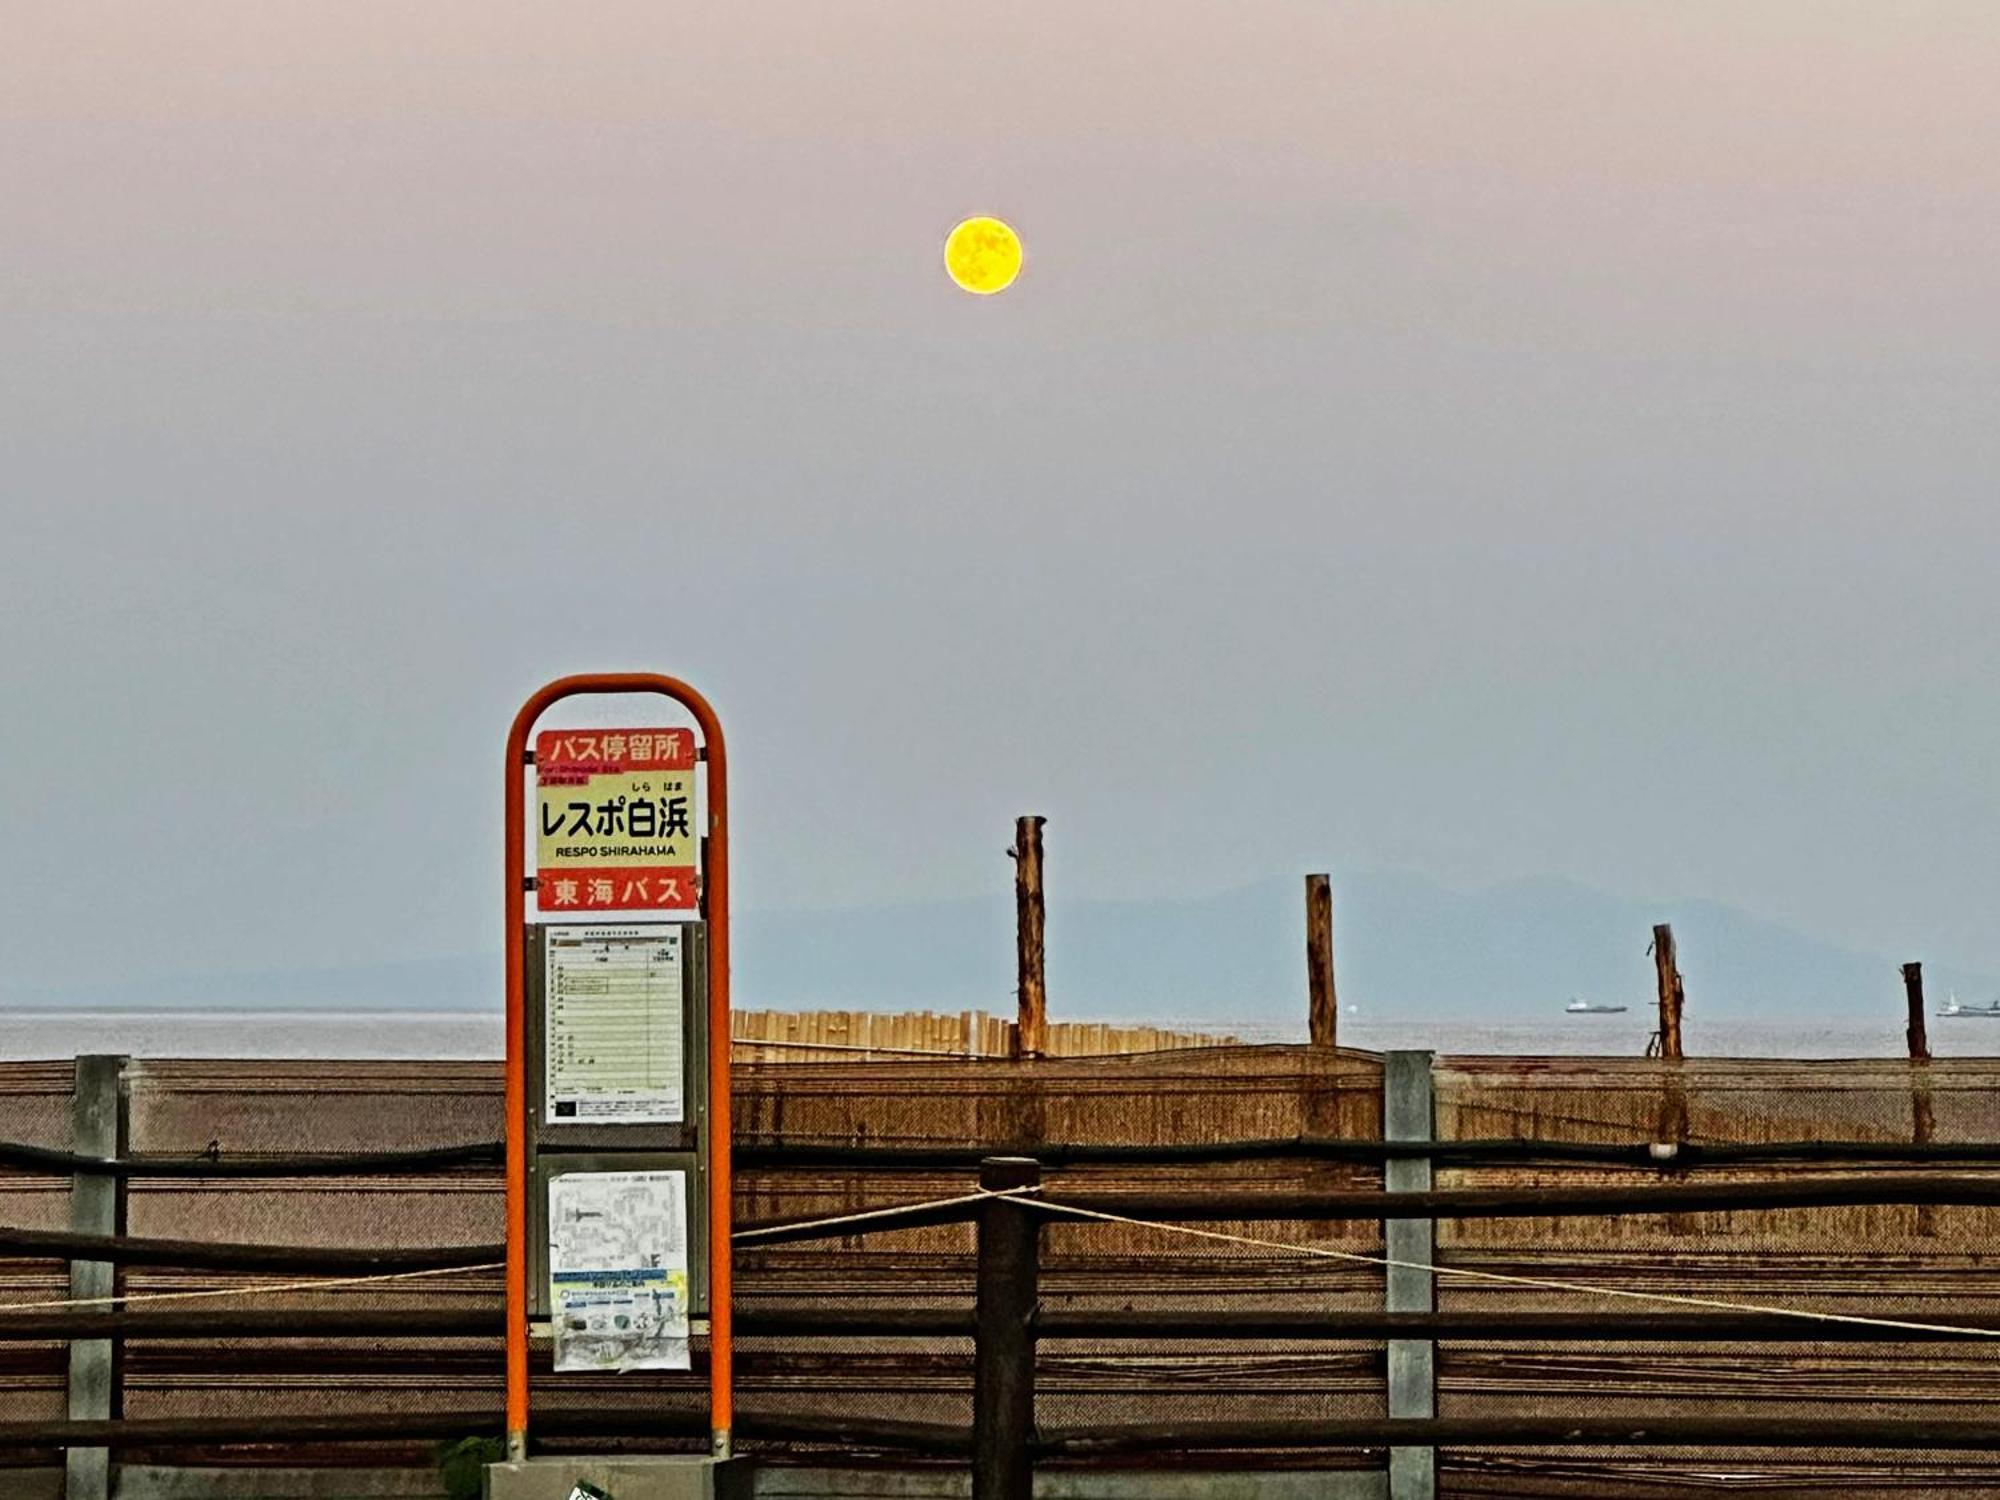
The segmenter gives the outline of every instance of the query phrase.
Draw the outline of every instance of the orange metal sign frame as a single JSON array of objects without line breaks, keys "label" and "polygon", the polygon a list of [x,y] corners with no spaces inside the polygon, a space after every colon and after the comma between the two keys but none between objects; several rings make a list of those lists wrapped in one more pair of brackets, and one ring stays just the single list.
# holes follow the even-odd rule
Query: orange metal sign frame
[{"label": "orange metal sign frame", "polygon": [[515,718],[507,741],[505,831],[507,1308],[506,1351],[508,1457],[525,1457],[529,1416],[527,1247],[528,1174],[525,1129],[527,1051],[524,958],[526,848],[524,767],[529,734],[539,717],[558,701],[582,694],[657,693],[691,711],[699,727],[706,770],[708,848],[700,905],[707,924],[708,1117],[705,1143],[709,1184],[708,1241],[711,1437],[714,1456],[729,1457],[733,1411],[733,1348],[731,1318],[731,1040],[729,974],[729,884],[726,756],[721,726],[712,708],[696,690],[676,679],[650,672],[569,676],[547,684],[528,699]]}]

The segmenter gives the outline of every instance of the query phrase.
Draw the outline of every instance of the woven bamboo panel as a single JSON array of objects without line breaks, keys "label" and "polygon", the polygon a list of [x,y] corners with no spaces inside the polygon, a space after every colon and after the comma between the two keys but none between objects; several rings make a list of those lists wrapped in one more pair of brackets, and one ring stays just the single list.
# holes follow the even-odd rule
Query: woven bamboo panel
[{"label": "woven bamboo panel", "polygon": [[[897,1014],[839,1011],[736,1011],[731,1022],[736,1057],[745,1061],[820,1062],[944,1058],[1011,1058],[1016,1050],[1016,1022],[970,1009],[956,1013],[917,1012]],[[1239,1045],[1228,1033],[1102,1023],[1056,1022],[1048,1026],[1048,1056],[1073,1057],[1149,1053],[1186,1048]]]}]

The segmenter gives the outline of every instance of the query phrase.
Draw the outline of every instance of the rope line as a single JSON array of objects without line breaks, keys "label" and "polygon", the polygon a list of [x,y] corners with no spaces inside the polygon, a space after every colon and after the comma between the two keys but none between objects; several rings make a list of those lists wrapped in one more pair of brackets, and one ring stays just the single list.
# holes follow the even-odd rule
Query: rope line
[{"label": "rope line", "polygon": [[148,1303],[253,1296],[292,1291],[319,1291],[474,1272],[504,1269],[505,1261],[463,1266],[438,1268],[329,1279],[325,1278],[181,1292],[133,1293],[47,1301],[0,1304],[0,1313],[33,1312],[118,1304]]},{"label": "rope line", "polygon": [[[1998,1329],[1820,1311],[1671,1292],[1647,1292],[1551,1278],[1482,1270],[1300,1244],[1083,1208],[1037,1197],[1036,1204],[1044,1212],[1261,1249],[1288,1255],[1407,1270],[1476,1281],[1657,1304],[1791,1318],[1809,1322],[1833,1323],[1986,1338],[2000,1338]],[[1017,1199],[1041,1193],[1040,1185],[1002,1190],[981,1189],[963,1194],[783,1225],[786,1230],[831,1227],[918,1211],[992,1199]],[[753,1242],[757,1231],[740,1231],[733,1238]]]},{"label": "rope line", "polygon": [[765,1234],[779,1230],[790,1233],[802,1230],[828,1228],[891,1217],[919,1211],[956,1206],[992,1198],[1010,1198],[1042,1191],[1039,1186],[1003,1190],[980,1189],[959,1195],[901,1204],[818,1219],[793,1222],[735,1231],[731,1235],[732,1241],[754,1243]]},{"label": "rope line", "polygon": [[[2000,1337],[1999,1329],[1821,1311],[1681,1293],[1639,1291],[1559,1279],[1452,1266],[1295,1243],[1084,1208],[1036,1197],[1036,1206],[1044,1212],[1270,1251],[1278,1254],[1408,1270],[1475,1281],[1631,1301],[1823,1322],[1992,1339]],[[182,1292],[137,1293],[0,1304],[0,1313],[47,1311],[83,1307],[249,1297],[295,1291],[325,1291],[503,1269],[505,1261],[335,1278],[315,1278]],[[966,1193],[786,1224],[784,1229],[827,1228],[872,1221],[922,1210],[951,1207],[993,1199],[1020,1200],[1043,1192],[1039,1185],[997,1190],[980,1188]],[[733,1240],[754,1243],[759,1231],[736,1231]]]},{"label": "rope line", "polygon": [[1042,1211],[1300,1255],[1503,1284],[1638,1301],[1825,1322],[2000,1339],[2000,1330],[1810,1310],[1673,1293],[1638,1291],[1555,1279],[1456,1267],[1270,1240],[1258,1237],[1132,1217],[1042,1200],[1038,1204]]}]

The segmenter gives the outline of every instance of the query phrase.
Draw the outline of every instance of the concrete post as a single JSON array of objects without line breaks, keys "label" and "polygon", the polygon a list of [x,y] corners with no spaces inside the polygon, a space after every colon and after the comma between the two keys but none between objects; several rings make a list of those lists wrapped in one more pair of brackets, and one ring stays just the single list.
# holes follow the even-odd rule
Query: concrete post
[{"label": "concrete post", "polygon": [[[126,1150],[126,1114],[123,1085],[126,1056],[94,1055],[76,1058],[72,1110],[72,1149],[83,1156],[117,1157]],[[119,1415],[116,1342],[110,1338],[70,1342],[67,1411],[70,1419],[108,1419]],[[109,1173],[77,1172],[72,1181],[70,1228],[94,1234],[116,1234],[124,1231],[124,1181]],[[65,1453],[65,1500],[110,1500],[109,1449],[71,1447]],[[116,1266],[106,1262],[72,1261],[70,1269],[70,1297],[77,1299],[110,1297],[116,1290]]]},{"label": "concrete post", "polygon": [[[1393,1312],[1435,1312],[1435,1275],[1425,1268],[1435,1263],[1434,1222],[1428,1219],[1391,1219],[1385,1223],[1386,1256],[1394,1263],[1386,1271],[1386,1309]],[[1390,1141],[1433,1140],[1435,1125],[1431,1052],[1395,1050],[1384,1055],[1384,1138]],[[1393,1419],[1435,1417],[1435,1344],[1430,1340],[1391,1339],[1387,1347],[1388,1415]],[[1389,1500],[1436,1500],[1435,1450],[1428,1447],[1395,1447],[1389,1453]],[[1433,1170],[1428,1158],[1388,1160],[1384,1167],[1385,1189],[1391,1193],[1430,1190]]]}]

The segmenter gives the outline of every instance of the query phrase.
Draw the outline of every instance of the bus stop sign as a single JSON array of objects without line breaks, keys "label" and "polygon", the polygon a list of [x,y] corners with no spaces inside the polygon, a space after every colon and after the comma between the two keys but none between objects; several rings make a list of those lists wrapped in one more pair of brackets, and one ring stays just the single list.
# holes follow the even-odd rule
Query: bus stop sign
[{"label": "bus stop sign", "polygon": [[537,793],[537,908],[548,913],[693,909],[697,903],[696,742],[691,730],[636,727],[623,730],[553,730],[537,735],[535,753]]}]

